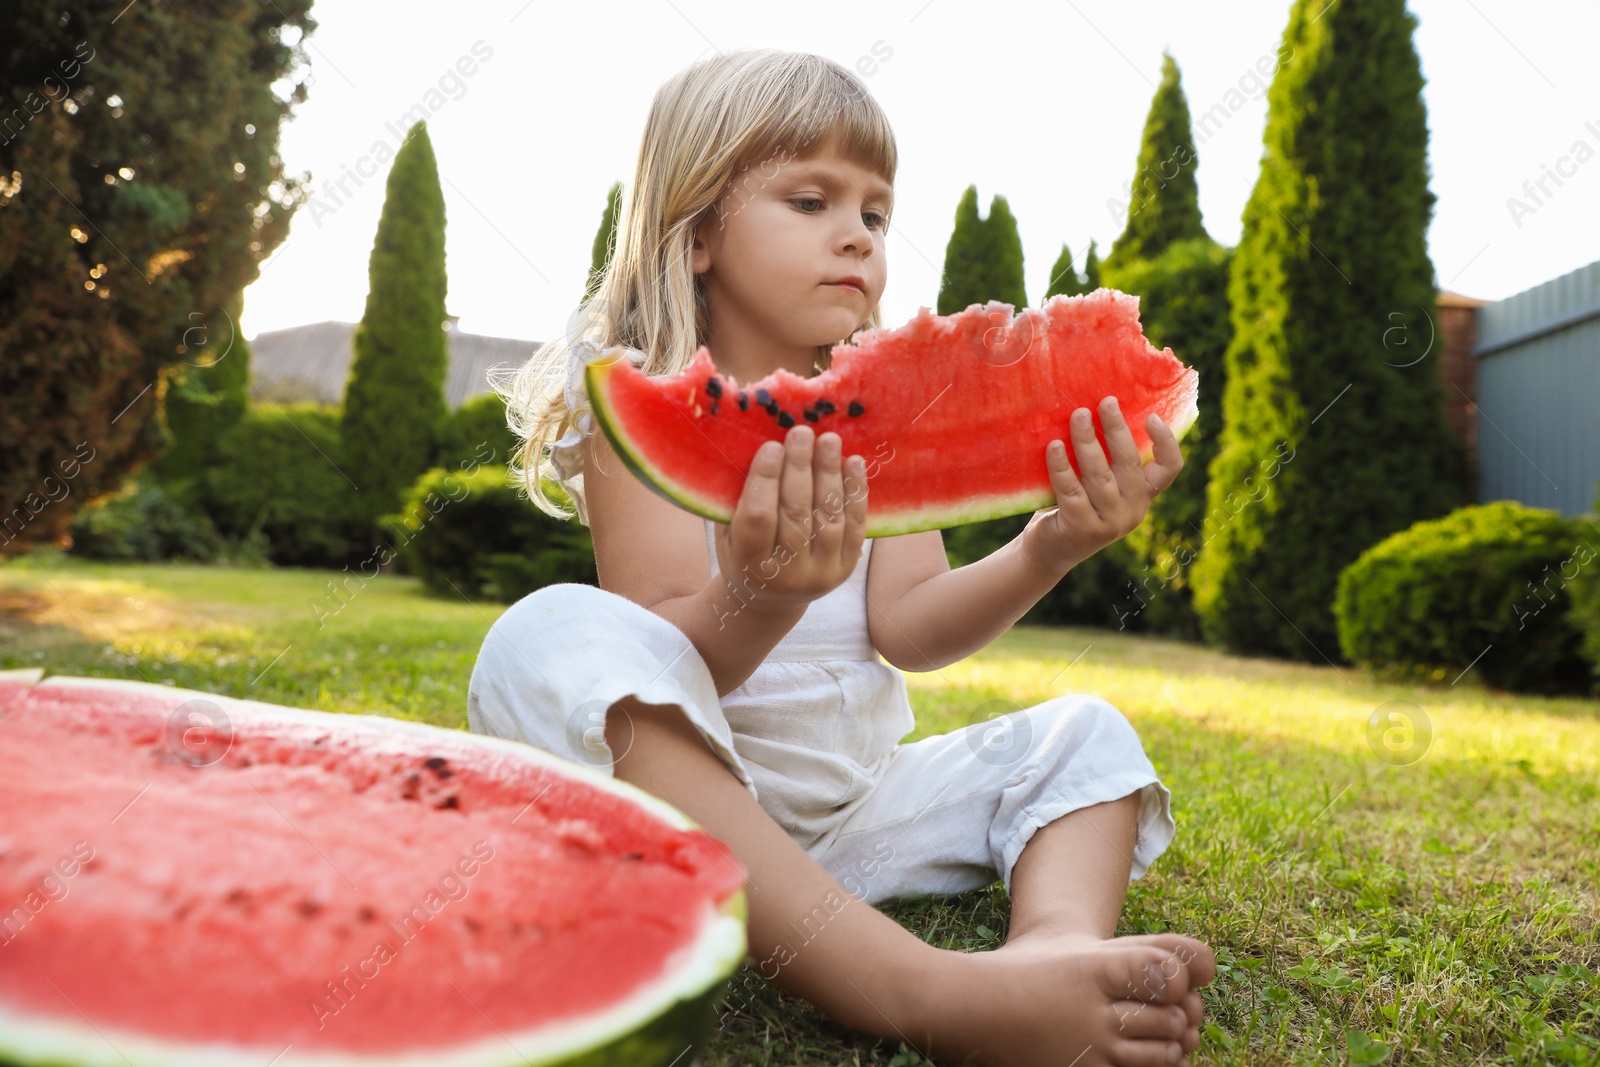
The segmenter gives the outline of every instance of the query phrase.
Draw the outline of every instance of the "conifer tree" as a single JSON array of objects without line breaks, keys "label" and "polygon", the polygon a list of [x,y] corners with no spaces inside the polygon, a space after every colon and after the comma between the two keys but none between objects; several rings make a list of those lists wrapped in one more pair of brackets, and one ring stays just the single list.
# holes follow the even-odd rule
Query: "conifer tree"
[{"label": "conifer tree", "polygon": [[1085,292],[1090,292],[1102,287],[1101,268],[1095,240],[1091,239],[1090,246],[1085,258]]},{"label": "conifer tree", "polygon": [[610,189],[601,221],[592,246],[591,264],[583,300],[588,301],[597,290],[615,249],[617,222],[621,208],[622,182],[616,182]]},{"label": "conifer tree", "polygon": [[1190,113],[1173,56],[1164,52],[1162,76],[1145,123],[1135,171],[1127,197],[1125,227],[1103,264],[1108,269],[1135,259],[1153,259],[1175,242],[1204,236],[1195,172],[1198,162],[1192,136]]},{"label": "conifer tree", "polygon": [[364,539],[374,534],[377,517],[397,509],[405,491],[428,466],[447,410],[443,389],[448,361],[446,323],[445,214],[436,161],[424,121],[410,128],[388,175],[386,195],[369,264],[369,291],[363,317],[353,336],[354,355],[341,418],[341,462],[347,475],[360,487],[352,502],[353,534]]},{"label": "conifer tree", "polygon": [[1022,248],[1016,222],[1003,195],[993,197],[988,219],[981,219],[978,214],[976,186],[969,186],[958,205],[954,230],[947,246],[942,285],[937,300],[936,313],[944,315],[957,313],[974,304],[982,304],[992,300],[1010,303],[1017,311],[1026,306]]},{"label": "conifer tree", "polygon": [[179,367],[195,358],[182,341],[202,318],[215,329],[221,307],[253,282],[283,240],[306,194],[302,176],[286,171],[278,137],[284,121],[305,101],[310,83],[311,0],[244,0],[226,5],[10,0],[0,4],[0,559],[45,543],[62,543],[79,508],[109,495],[173,444],[161,412]]},{"label": "conifer tree", "polygon": [[1082,281],[1077,273],[1069,246],[1063,243],[1061,254],[1052,268],[1050,281],[1044,296],[1045,301],[1056,295],[1079,295],[1085,291]]},{"label": "conifer tree", "polygon": [[1195,600],[1206,639],[1232,649],[1321,662],[1340,656],[1332,605],[1340,572],[1370,545],[1420,520],[1439,516],[1464,502],[1463,459],[1446,426],[1437,355],[1418,360],[1435,314],[1436,283],[1424,241],[1435,198],[1428,189],[1427,125],[1419,60],[1412,40],[1416,22],[1401,0],[1294,0],[1283,41],[1288,56],[1269,89],[1261,171],[1247,206],[1228,285],[1235,334],[1228,350],[1220,451],[1210,470],[1204,545],[1193,571]]},{"label": "conifer tree", "polygon": [[1153,500],[1144,522],[1126,538],[1138,562],[1118,604],[1119,615],[1139,617],[1145,628],[1192,638],[1201,636],[1193,605],[1189,569],[1199,552],[1196,531],[1204,514],[1209,464],[1217,451],[1226,374],[1224,357],[1232,333],[1226,291],[1231,254],[1206,235],[1200,215],[1188,107],[1173,59],[1165,55],[1162,81],[1153,98],[1130,187],[1135,197],[1127,208],[1127,225],[1104,264],[1105,285],[1139,297],[1142,328],[1153,345],[1170,348],[1199,374],[1198,418],[1180,444],[1185,463],[1175,482]]}]

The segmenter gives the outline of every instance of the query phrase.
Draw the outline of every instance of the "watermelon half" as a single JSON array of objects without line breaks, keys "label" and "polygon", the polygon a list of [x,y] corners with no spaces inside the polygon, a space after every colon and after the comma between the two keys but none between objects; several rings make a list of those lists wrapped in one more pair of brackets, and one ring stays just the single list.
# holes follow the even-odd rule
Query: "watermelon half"
[{"label": "watermelon half", "polygon": [[149,684],[0,671],[0,814],[0,1063],[134,1067],[275,1067],[331,1065],[692,1064],[713,1024],[716,1002],[746,953],[744,871],[729,851],[674,808],[624,782],[520,743],[387,718],[308,711]]},{"label": "watermelon half", "polygon": [[868,538],[953,526],[1050,507],[1056,502],[1045,458],[1049,441],[1063,439],[1074,470],[1079,466],[1069,440],[1069,417],[1078,407],[1089,407],[1102,449],[1107,448],[1097,406],[1105,396],[1116,396],[1143,461],[1154,455],[1144,421],[1156,412],[1181,439],[1197,417],[1198,372],[1146,341],[1138,320],[1138,298],[1107,288],[1084,295],[1055,297],[1014,317],[1012,305],[992,301],[946,317],[924,309],[899,328],[864,331],[833,349],[831,369],[808,379],[783,369],[747,386],[719,373],[704,345],[681,373],[647,377],[611,347],[586,367],[586,386],[598,424],[626,465],[655,491],[698,515],[730,523],[756,451],[766,440],[781,440],[803,419],[818,433],[839,433],[845,455],[860,454],[867,463]]}]

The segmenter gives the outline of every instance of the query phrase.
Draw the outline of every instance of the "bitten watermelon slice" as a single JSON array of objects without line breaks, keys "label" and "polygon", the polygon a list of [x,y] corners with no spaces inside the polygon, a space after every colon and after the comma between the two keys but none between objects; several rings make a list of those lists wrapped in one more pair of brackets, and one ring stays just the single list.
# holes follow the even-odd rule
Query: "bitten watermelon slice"
[{"label": "bitten watermelon slice", "polygon": [[831,369],[808,379],[782,369],[748,386],[719,373],[704,345],[679,375],[646,377],[613,347],[587,365],[585,384],[599,425],[628,468],[659,494],[704,517],[730,523],[756,451],[767,440],[781,440],[803,419],[819,434],[835,430],[842,439],[843,455],[860,454],[867,463],[868,538],[955,526],[1055,505],[1045,458],[1049,441],[1062,438],[1075,471],[1078,465],[1069,437],[1069,416],[1078,407],[1089,407],[1102,449],[1107,447],[1097,405],[1107,395],[1115,395],[1143,460],[1154,455],[1144,420],[1154,411],[1181,439],[1197,417],[1198,372],[1146,341],[1139,323],[1138,298],[1106,288],[1081,296],[1059,296],[1013,317],[1012,305],[991,301],[945,317],[923,309],[902,328],[863,331],[833,350]]},{"label": "bitten watermelon slice", "polygon": [[140,683],[0,671],[0,814],[0,1063],[134,1067],[355,1067],[359,1065],[690,1064],[710,1030],[716,1002],[746,950],[744,871],[724,848],[675,809],[624,782],[516,742],[380,717],[328,714]]}]

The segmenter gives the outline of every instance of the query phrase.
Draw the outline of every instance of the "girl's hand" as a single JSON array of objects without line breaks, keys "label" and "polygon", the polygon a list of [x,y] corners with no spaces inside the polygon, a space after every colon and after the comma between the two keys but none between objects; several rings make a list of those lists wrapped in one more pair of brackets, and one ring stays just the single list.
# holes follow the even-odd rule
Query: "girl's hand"
[{"label": "girl's hand", "polygon": [[1036,511],[1022,534],[1023,552],[1042,568],[1062,575],[1096,552],[1130,532],[1142,522],[1151,499],[1174,481],[1184,464],[1175,435],[1160,417],[1152,413],[1145,424],[1153,443],[1154,460],[1141,467],[1139,453],[1114,397],[1106,397],[1100,404],[1100,419],[1112,457],[1110,464],[1098,441],[1087,408],[1079,408],[1071,419],[1071,434],[1083,479],[1074,473],[1063,445],[1053,441],[1046,451],[1046,460],[1057,499],[1056,507]]},{"label": "girl's hand", "polygon": [[810,426],[801,424],[790,428],[784,442],[768,441],[758,450],[730,524],[717,526],[715,536],[718,564],[723,578],[732,584],[737,595],[758,607],[800,607],[838,587],[855,569],[863,550],[867,503],[865,463],[858,455],[841,464],[841,438],[831,430],[817,437]]}]

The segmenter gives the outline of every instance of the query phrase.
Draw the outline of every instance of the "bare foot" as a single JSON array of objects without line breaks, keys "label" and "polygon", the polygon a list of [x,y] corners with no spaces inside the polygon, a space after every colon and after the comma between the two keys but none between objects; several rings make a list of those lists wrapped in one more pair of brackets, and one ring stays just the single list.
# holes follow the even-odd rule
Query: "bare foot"
[{"label": "bare foot", "polygon": [[919,1051],[941,1063],[1002,1067],[1172,1067],[1185,1063],[1198,1044],[1202,1011],[1197,989],[1215,978],[1215,953],[1200,940],[1177,934],[1140,935],[1100,940],[1089,935],[1040,929],[1013,936],[1002,948],[987,952],[942,955],[943,970],[930,978],[924,1023],[916,1028]]}]

